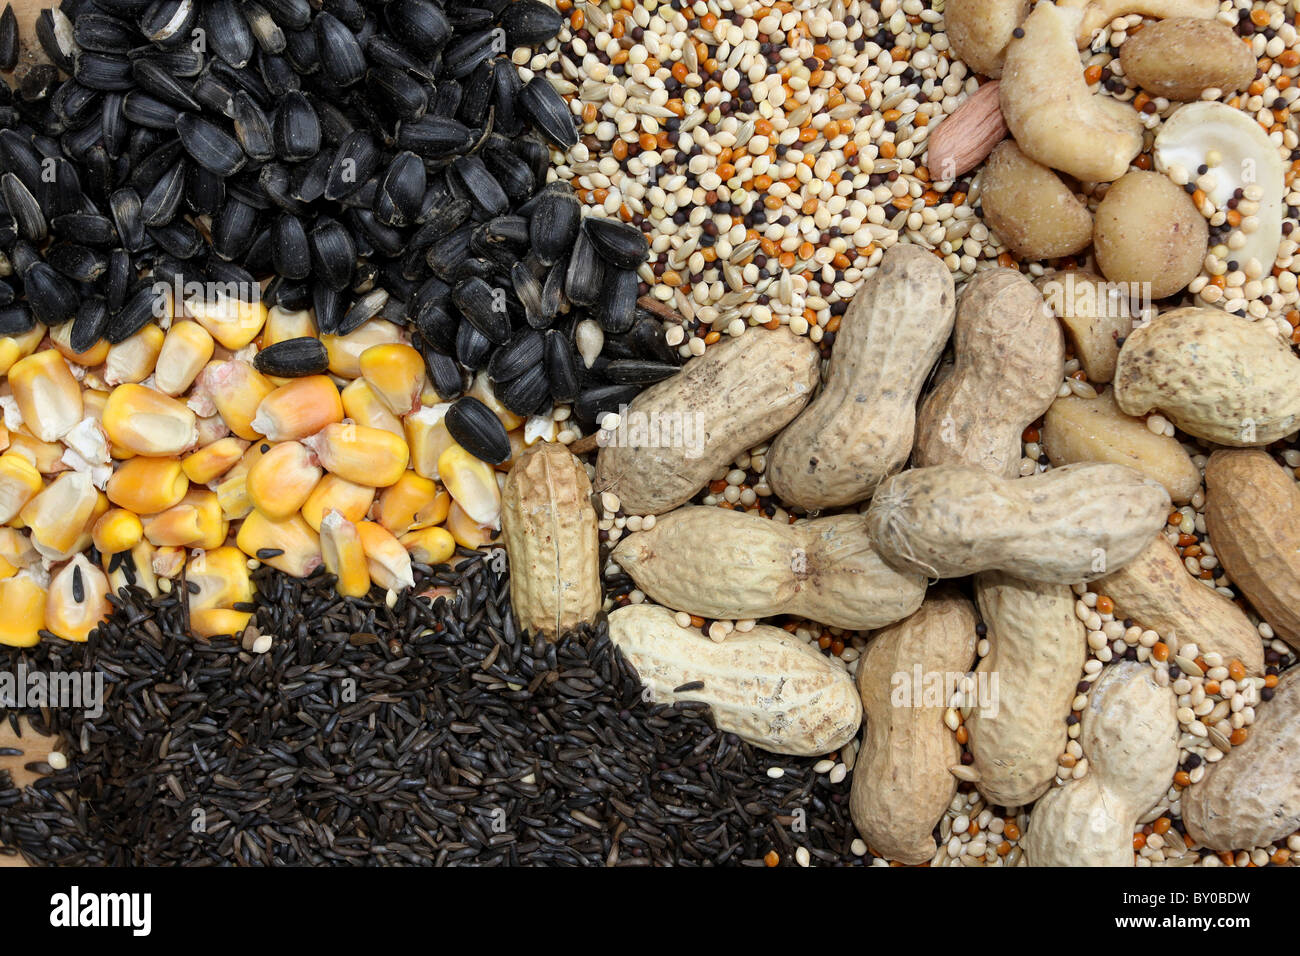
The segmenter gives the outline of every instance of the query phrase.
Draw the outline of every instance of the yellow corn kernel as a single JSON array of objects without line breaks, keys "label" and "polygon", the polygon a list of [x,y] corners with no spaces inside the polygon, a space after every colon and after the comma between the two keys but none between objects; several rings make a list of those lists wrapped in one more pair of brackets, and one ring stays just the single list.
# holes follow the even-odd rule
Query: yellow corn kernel
[{"label": "yellow corn kernel", "polygon": [[238,636],[244,631],[252,617],[252,612],[220,608],[209,608],[190,613],[190,630],[200,638],[211,639],[222,635]]},{"label": "yellow corn kernel", "polygon": [[46,592],[28,572],[22,572],[12,577],[0,580],[0,607],[4,607],[4,613],[0,615],[0,645],[16,647],[31,647],[39,643],[41,630],[45,628]]},{"label": "yellow corn kernel", "polygon": [[199,537],[190,546],[206,550],[212,550],[224,546],[228,535],[229,523],[222,512],[217,494],[207,489],[191,487],[180,505],[196,509],[198,519]]},{"label": "yellow corn kernel", "polygon": [[444,419],[450,403],[423,407],[404,418],[406,438],[410,449],[412,467],[419,476],[435,480],[439,478],[438,461],[443,452],[455,443],[447,429]]},{"label": "yellow corn kernel", "polygon": [[154,389],[136,384],[125,384],[113,389],[104,407],[102,425],[111,442],[138,455],[154,457],[169,457],[179,455],[193,447],[197,441],[196,415],[186,405]]},{"label": "yellow corn kernel", "polygon": [[0,455],[0,524],[6,523],[13,519],[21,510],[43,487],[43,480],[35,465],[24,456],[16,452]]},{"label": "yellow corn kernel", "polygon": [[376,517],[380,524],[396,535],[442,523],[445,519],[450,500],[448,494],[439,491],[434,481],[422,477],[411,471],[406,471],[395,484],[385,489],[379,496],[379,509]]},{"label": "yellow corn kernel", "polygon": [[314,451],[325,469],[347,480],[376,487],[386,487],[395,483],[406,469],[409,455],[405,441],[389,432],[360,425],[346,423],[328,425],[312,437],[305,439],[304,443]]},{"label": "yellow corn kernel", "polygon": [[0,338],[0,375],[7,374],[18,360],[31,354],[40,346],[44,339],[48,330],[46,326],[38,322],[29,331],[18,336]]},{"label": "yellow corn kernel", "polygon": [[112,391],[101,390],[88,388],[82,392],[83,404],[83,420],[88,418],[102,423],[103,410]]},{"label": "yellow corn kernel", "polygon": [[[253,421],[261,402],[276,390],[276,386],[248,363],[240,360],[209,363],[199,375],[195,387],[195,394],[190,403],[192,408],[207,399],[211,406],[234,435],[254,442],[262,435]],[[201,412],[208,411],[208,404],[198,407]]]},{"label": "yellow corn kernel", "polygon": [[110,347],[104,371],[104,380],[106,384],[114,386],[126,383],[140,383],[155,371],[166,336],[162,329],[153,323],[149,323],[127,339]]},{"label": "yellow corn kernel", "polygon": [[399,437],[405,438],[402,421],[389,410],[365,379],[360,378],[353,381],[342,390],[341,397],[345,417],[359,424],[391,432]]},{"label": "yellow corn kernel", "polygon": [[0,453],[8,449],[10,442],[10,434],[8,429],[1,420],[0,423]]},{"label": "yellow corn kernel", "polygon": [[191,321],[181,321],[172,325],[166,334],[157,362],[155,385],[162,393],[175,397],[181,395],[192,385],[199,374],[212,358],[215,346],[212,336],[198,323]]},{"label": "yellow corn kernel", "polygon": [[262,301],[248,302],[234,296],[217,296],[211,301],[192,299],[185,302],[186,312],[204,328],[225,348],[231,351],[238,351],[254,341],[267,321],[267,308]]},{"label": "yellow corn kernel", "polygon": [[260,348],[264,349],[280,342],[302,337],[317,337],[317,329],[311,310],[288,311],[275,305],[268,310],[267,320],[262,332]]},{"label": "yellow corn kernel", "polygon": [[128,559],[120,561],[115,570],[108,573],[111,593],[116,593],[123,587],[130,585],[141,588],[153,597],[157,597],[160,593],[152,566],[152,560],[155,548],[142,538],[130,551]]},{"label": "yellow corn kernel", "polygon": [[366,558],[367,568],[371,579],[377,586],[395,591],[414,586],[410,555],[394,535],[376,522],[364,521],[355,526]]},{"label": "yellow corn kernel", "polygon": [[434,566],[448,562],[455,552],[456,542],[452,534],[443,527],[428,527],[408,532],[400,536],[399,540],[411,556],[413,562],[429,566]]},{"label": "yellow corn kernel", "polygon": [[44,442],[56,442],[82,419],[83,407],[80,387],[62,356],[55,349],[46,349],[18,361],[9,371],[8,379],[25,427],[35,437]]},{"label": "yellow corn kernel", "polygon": [[51,343],[67,361],[86,368],[90,368],[104,363],[108,356],[110,347],[107,341],[101,339],[89,349],[83,352],[76,352],[71,345],[72,322],[66,322],[51,329],[49,335]]},{"label": "yellow corn kernel", "polygon": [[228,436],[206,445],[182,459],[182,468],[190,481],[199,484],[207,484],[229,471],[242,457],[249,442],[234,436]]},{"label": "yellow corn kernel", "polygon": [[144,537],[152,544],[160,548],[168,547],[181,548],[196,546],[202,534],[198,509],[192,506],[181,504],[154,515],[147,516],[142,519]]},{"label": "yellow corn kernel", "polygon": [[337,578],[336,589],[343,597],[362,597],[369,591],[371,580],[366,554],[356,524],[342,516],[337,510],[329,509],[321,519],[320,534],[322,558],[326,569]]},{"label": "yellow corn kernel", "polygon": [[0,557],[0,580],[7,579],[14,576],[18,572],[18,568],[10,563],[2,557]]},{"label": "yellow corn kernel", "polygon": [[111,503],[139,515],[162,512],[179,504],[189,488],[189,481],[177,459],[137,457],[122,463],[108,480],[105,490]]},{"label": "yellow corn kernel", "polygon": [[247,494],[246,482],[248,471],[270,445],[264,442],[254,442],[245,451],[241,459],[220,478],[215,489],[224,515],[229,520],[239,520],[253,510],[253,505]]},{"label": "yellow corn kernel", "polygon": [[425,365],[422,355],[410,345],[400,343],[374,345],[362,353],[358,361],[361,374],[390,411],[399,416],[410,413],[419,407],[419,399],[425,384]]},{"label": "yellow corn kernel", "polygon": [[493,539],[493,529],[476,523],[466,513],[454,500],[449,509],[448,517],[443,526],[452,535],[456,543],[467,548],[477,549],[491,546]]},{"label": "yellow corn kernel", "polygon": [[11,527],[0,527],[0,557],[16,567],[23,568],[33,567],[41,563],[40,555],[31,544],[29,535],[18,529]]},{"label": "yellow corn kernel", "polygon": [[240,550],[263,563],[296,577],[305,577],[318,567],[322,561],[319,537],[300,516],[295,515],[283,521],[273,521],[254,509],[243,521],[236,538],[236,543]]},{"label": "yellow corn kernel", "polygon": [[495,528],[499,521],[501,506],[500,490],[493,467],[472,455],[458,444],[453,444],[439,457],[438,468],[440,478],[449,494],[474,523]]},{"label": "yellow corn kernel", "polygon": [[230,608],[237,604],[244,604],[253,600],[253,589],[246,556],[235,546],[223,546],[198,552],[191,560],[187,568],[186,579],[190,587],[188,598],[190,613],[216,608]]},{"label": "yellow corn kernel", "polygon": [[376,490],[372,487],[349,481],[332,474],[325,474],[302,507],[301,511],[304,518],[313,529],[319,531],[324,514],[329,510],[336,510],[348,521],[355,523],[365,519],[375,498]]},{"label": "yellow corn kernel", "polygon": [[274,445],[250,468],[246,480],[247,493],[254,506],[273,520],[283,520],[298,512],[321,479],[323,473],[311,451],[300,442],[286,441]]},{"label": "yellow corn kernel", "polygon": [[143,537],[143,527],[140,519],[135,513],[118,507],[107,512],[96,521],[92,529],[92,539],[95,547],[104,555],[110,555],[129,550],[135,546]]},{"label": "yellow corn kernel", "polygon": [[355,379],[361,375],[360,356],[369,348],[375,345],[401,342],[403,329],[387,320],[375,318],[367,321],[347,336],[321,335],[320,339],[326,347],[330,373],[345,379]]},{"label": "yellow corn kernel", "polygon": [[108,597],[108,577],[82,554],[76,554],[51,580],[45,607],[45,628],[60,638],[74,642],[85,642],[91,631],[108,618],[111,608]]},{"label": "yellow corn kernel", "polygon": [[480,400],[496,415],[508,432],[513,430],[524,424],[526,419],[509,410],[498,400],[486,371],[480,371],[476,375],[470,389],[467,394]]},{"label": "yellow corn kernel", "polygon": [[43,556],[57,560],[63,558],[72,551],[84,532],[98,502],[99,495],[87,473],[79,472],[66,472],[61,474],[22,508],[20,514],[22,521],[31,531],[32,543]]},{"label": "yellow corn kernel", "polygon": [[25,428],[10,434],[10,447],[7,453],[20,455],[32,463],[42,475],[49,475],[67,470],[67,465],[62,459],[65,448],[60,442],[44,442],[29,434]]},{"label": "yellow corn kernel", "polygon": [[321,375],[303,377],[277,388],[262,399],[250,426],[258,433],[273,441],[300,440],[316,433],[326,426],[343,421],[343,408],[338,388],[329,377]]},{"label": "yellow corn kernel", "polygon": [[153,549],[151,556],[151,566],[153,573],[156,577],[173,580],[179,577],[185,566],[186,549],[181,546],[158,546]]}]

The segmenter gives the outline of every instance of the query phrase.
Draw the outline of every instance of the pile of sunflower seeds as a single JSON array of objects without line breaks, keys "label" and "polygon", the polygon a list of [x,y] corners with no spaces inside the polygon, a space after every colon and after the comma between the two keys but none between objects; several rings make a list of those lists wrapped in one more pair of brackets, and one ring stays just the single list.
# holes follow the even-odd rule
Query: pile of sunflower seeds
[{"label": "pile of sunflower seeds", "polygon": [[[7,654],[9,670],[100,671],[107,682],[102,716],[75,709],[26,712],[36,729],[61,737],[70,763],[22,792],[0,782],[0,844],[36,863],[65,864],[771,865],[781,862],[868,864],[847,812],[848,781],[831,784],[810,759],[777,758],[716,730],[704,705],[648,703],[636,673],[612,645],[603,619],[552,644],[520,632],[509,608],[509,579],[492,557],[467,552],[458,568],[420,569],[417,584],[390,608],[383,599],[340,599],[323,573],[301,581],[264,569],[259,572],[255,631],[279,636],[270,652],[258,653],[256,633],[208,644],[186,638],[185,603],[176,593],[151,599],[140,589],[124,589],[111,620],[82,645],[51,642]],[[0,713],[16,725],[18,711]]]},{"label": "pile of sunflower seeds", "polygon": [[[620,221],[587,216],[567,185],[548,182],[552,147],[563,151],[578,142],[572,109],[544,75],[523,81],[509,51],[556,42],[560,13],[538,0],[476,0],[475,6],[404,0],[377,5],[331,0],[316,8],[305,0],[65,0],[38,18],[36,36],[50,61],[22,71],[16,90],[0,82],[0,336],[19,335],[41,322],[79,353],[101,341],[120,343],[169,310],[166,289],[221,288],[291,310],[314,309],[320,335],[348,335],[376,316],[410,326],[438,393],[448,402],[466,391],[475,371],[488,370],[502,405],[524,417],[575,401],[575,418],[586,425],[678,368],[658,317],[637,305],[648,247],[641,229]],[[12,69],[19,45],[13,11],[0,18],[0,69]]]}]

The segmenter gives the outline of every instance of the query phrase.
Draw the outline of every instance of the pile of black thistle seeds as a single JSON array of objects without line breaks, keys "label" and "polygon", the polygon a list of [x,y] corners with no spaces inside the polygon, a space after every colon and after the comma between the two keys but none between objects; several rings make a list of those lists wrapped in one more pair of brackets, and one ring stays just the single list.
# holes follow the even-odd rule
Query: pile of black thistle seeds
[{"label": "pile of black thistle seeds", "polygon": [[[705,706],[647,704],[638,677],[611,643],[603,620],[551,644],[520,633],[510,611],[508,577],[483,556],[468,551],[458,568],[420,569],[416,585],[389,608],[379,592],[361,600],[340,598],[323,572],[301,582],[265,568],[257,572],[257,630],[277,637],[270,653],[255,655],[233,641],[194,642],[185,636],[185,603],[176,592],[154,599],[138,589],[123,589],[111,620],[82,645],[53,642],[8,653],[7,667],[68,671],[94,668],[106,674],[104,714],[93,720],[77,709],[27,712],[35,727],[63,738],[70,765],[20,792],[0,781],[0,844],[36,863],[146,865],[344,864],[357,865],[761,865],[772,849],[788,864],[802,845],[816,864],[870,862],[852,854],[847,781],[834,786],[811,770],[813,760],[770,756],[714,728]],[[455,596],[418,596],[432,587]]]},{"label": "pile of black thistle seeds", "polygon": [[[679,361],[654,313],[636,304],[648,290],[637,274],[649,250],[642,230],[621,221],[588,217],[568,186],[546,183],[552,146],[565,150],[578,141],[571,109],[543,74],[524,82],[508,51],[552,42],[561,28],[561,14],[538,0],[393,0],[379,5],[343,0],[164,0],[65,0],[40,15],[35,32],[50,62],[26,69],[15,89],[0,81],[0,337],[71,322],[68,342],[77,352],[130,337],[163,310],[160,288],[203,282],[250,291],[272,276],[263,300],[290,310],[314,308],[320,334],[348,334],[375,316],[411,326],[437,392],[448,402],[467,390],[472,372],[486,370],[503,405],[519,415],[545,413],[556,403],[573,403],[574,418],[587,429],[647,385],[675,373]],[[12,11],[0,18],[0,70],[13,69],[19,43]]]}]

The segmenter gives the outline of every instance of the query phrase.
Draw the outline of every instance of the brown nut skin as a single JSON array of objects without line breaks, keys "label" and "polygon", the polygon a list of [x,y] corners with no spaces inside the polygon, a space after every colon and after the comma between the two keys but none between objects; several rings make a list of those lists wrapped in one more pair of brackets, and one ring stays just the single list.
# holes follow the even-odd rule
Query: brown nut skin
[{"label": "brown nut skin", "polygon": [[1063,378],[1064,344],[1061,328],[1045,307],[1040,293],[1016,270],[999,268],[978,273],[966,284],[959,302],[953,334],[954,364],[920,406],[912,460],[915,467],[949,463],[973,464],[1001,477],[1011,478],[1019,474],[1022,432],[1050,406]]},{"label": "brown nut skin", "polygon": [[775,330],[750,329],[738,337],[722,341],[686,364],[678,374],[643,391],[627,407],[630,419],[648,421],[680,422],[685,440],[640,446],[608,444],[601,448],[597,459],[595,488],[617,494],[625,511],[631,514],[661,514],[687,502],[720,467],[728,466],[738,455],[771,437],[799,414],[811,398],[819,380],[820,354],[815,344],[783,327]]},{"label": "brown nut skin", "polygon": [[1149,298],[1161,299],[1180,291],[1199,274],[1207,249],[1208,225],[1189,196],[1162,173],[1134,169],[1112,184],[1097,209],[1094,220],[1094,253],[1101,272],[1112,282],[1149,285]]},{"label": "brown nut skin", "polygon": [[934,180],[951,181],[971,170],[983,162],[994,147],[1007,136],[1007,128],[1001,113],[997,81],[992,81],[981,86],[958,106],[956,110],[940,123],[928,137],[926,149],[926,164]]},{"label": "brown nut skin", "polygon": [[1133,324],[1132,312],[1124,287],[1116,283],[1110,283],[1101,276],[1085,270],[1051,271],[1033,282],[1043,295],[1047,305],[1060,321],[1089,382],[1095,385],[1110,382],[1113,378],[1121,342],[1130,334]]},{"label": "brown nut skin", "polygon": [[771,488],[783,502],[810,510],[845,506],[869,498],[881,480],[904,467],[914,438],[917,396],[948,338],[953,323],[955,298],[952,276],[941,259],[913,244],[899,244],[888,249],[877,271],[858,290],[844,315],[834,346],[825,385],[815,400],[774,442],[769,453],[766,473]]},{"label": "brown nut skin", "polygon": [[1208,535],[1217,557],[1233,583],[1278,636],[1300,650],[1300,487],[1268,453],[1254,449],[1220,449],[1211,455],[1205,470],[1207,495],[1204,513]]},{"label": "brown nut skin", "polygon": [[520,626],[531,632],[545,634],[551,641],[594,616],[600,608],[599,549],[596,511],[590,501],[592,489],[584,467],[562,444],[538,443],[521,454],[507,476],[502,496],[502,534],[511,568],[511,598]]},{"label": "brown nut skin", "polygon": [[926,675],[966,674],[975,658],[977,618],[972,603],[951,586],[932,590],[919,610],[907,619],[873,634],[857,670],[857,687],[864,711],[864,734],[853,771],[850,810],[854,824],[870,848],[887,859],[911,865],[930,861],[937,848],[931,832],[956,792],[957,781],[948,768],[960,762],[961,748],[943,721],[948,700],[914,700],[913,688],[915,668],[920,667],[924,687]]},{"label": "brown nut skin", "polygon": [[975,594],[991,648],[976,670],[996,681],[996,707],[976,707],[966,722],[974,768],[980,777],[977,787],[990,803],[1006,806],[1026,805],[1041,796],[1053,782],[1068,739],[1066,719],[1077,690],[1078,677],[1087,656],[1086,630],[1075,613],[1075,597],[1069,585],[1028,583],[1001,572],[983,572],[975,577]]},{"label": "brown nut skin", "polygon": [[733,631],[723,642],[716,642],[696,628],[678,626],[672,610],[648,604],[622,606],[609,614],[610,640],[624,653],[659,704],[695,700],[710,704],[717,727],[772,753],[816,757],[845,746],[856,734],[861,722],[861,705],[849,673],[803,640],[778,628],[761,624],[746,632]]},{"label": "brown nut skin", "polygon": [[1178,308],[1162,314],[1134,330],[1120,350],[1114,384],[1117,405],[1126,414],[1140,416],[1158,410],[1184,432],[1219,444],[1238,447],[1267,445],[1300,428],[1300,357],[1268,326],[1210,308]]},{"label": "brown nut skin", "polygon": [[883,482],[867,512],[868,532],[877,551],[896,568],[940,578],[960,577],[986,570],[1002,570],[1025,580],[1070,584],[1098,578],[1136,557],[1165,524],[1171,505],[1167,492],[1157,483],[1124,466],[1086,462],[1012,480],[1000,479],[981,469],[959,464],[912,469]]},{"label": "brown nut skin", "polygon": [[1120,59],[1126,78],[1151,95],[1178,101],[1197,101],[1206,88],[1216,88],[1226,93],[1245,89],[1255,78],[1257,64],[1250,45],[1237,36],[1231,28],[1217,20],[1182,17],[1175,17],[1144,25],[1143,29],[1127,38],[1120,49]]},{"label": "brown nut skin", "polygon": [[1058,867],[1083,866],[1133,867],[1133,832],[1137,819],[1165,794],[1179,761],[1179,726],[1176,716],[1177,698],[1170,689],[1156,685],[1151,668],[1143,663],[1124,661],[1105,669],[1094,685],[1081,722],[1080,744],[1091,766],[1086,776],[1049,790],[1034,806],[1022,844],[1025,865]]},{"label": "brown nut skin", "polygon": [[1077,253],[1093,242],[1093,218],[1086,204],[1082,203],[1053,170],[1027,157],[1012,140],[1004,140],[994,148],[981,174],[981,206],[986,223],[1018,258],[1024,260],[1052,259]]},{"label": "brown nut skin", "polygon": [[1257,706],[1257,718],[1246,741],[1208,769],[1204,778],[1186,791],[1182,799],[1183,819],[1193,839],[1215,851],[1230,851],[1263,846],[1284,840],[1300,826],[1300,671],[1292,670],[1281,677],[1272,699]]},{"label": "brown nut skin", "polygon": [[790,525],[743,511],[687,506],[660,517],[652,529],[622,536],[611,557],[652,600],[672,608],[712,619],[755,619],[788,613],[852,631],[879,628],[908,616],[919,607],[927,589],[924,577],[896,572],[872,550],[865,532],[865,517],[856,514],[797,521]]},{"label": "brown nut skin", "polygon": [[1218,652],[1225,661],[1240,660],[1249,675],[1262,676],[1264,672],[1263,646],[1258,631],[1239,607],[1226,597],[1192,577],[1168,539],[1160,533],[1141,554],[1118,571],[1097,581],[1094,590],[1111,598],[1120,614],[1158,632],[1175,653],[1181,644],[1195,644],[1201,653]]},{"label": "brown nut skin", "polygon": [[1154,434],[1142,420],[1124,414],[1117,406],[1111,389],[1104,389],[1094,399],[1071,394],[1056,398],[1046,413],[1041,431],[1041,446],[1053,466],[1092,461],[1126,465],[1161,483],[1169,493],[1173,503],[1182,505],[1189,501],[1202,484],[1200,472],[1180,442],[1172,436]]}]

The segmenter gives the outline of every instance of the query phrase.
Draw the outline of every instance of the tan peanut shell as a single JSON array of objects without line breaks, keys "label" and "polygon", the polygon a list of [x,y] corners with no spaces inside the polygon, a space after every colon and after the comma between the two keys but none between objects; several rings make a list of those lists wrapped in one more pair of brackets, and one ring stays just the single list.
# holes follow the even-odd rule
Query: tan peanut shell
[{"label": "tan peanut shell", "polygon": [[909,470],[882,483],[866,513],[868,532],[878,553],[896,568],[940,578],[960,577],[986,570],[1002,570],[1029,581],[1072,583],[1092,580],[1120,567],[1136,556],[1165,524],[1172,503],[1163,487],[1129,468],[1117,465],[1088,463],[1068,466],[1023,478],[1005,480],[968,465],[944,465]]},{"label": "tan peanut shell", "polygon": [[996,687],[995,707],[976,707],[966,722],[975,769],[979,774],[978,790],[992,803],[1008,806],[1026,805],[1040,796],[1051,784],[1068,741],[1066,722],[1087,652],[1086,630],[1075,614],[1075,597],[1069,585],[1025,582],[999,571],[979,573],[975,579],[975,594],[991,650],[979,663],[976,675],[988,674],[989,687]]},{"label": "tan peanut shell", "polygon": [[[773,753],[803,756],[820,756],[844,746],[856,734],[861,720],[861,705],[849,673],[798,638],[778,628],[759,624],[747,632],[732,632],[724,642],[716,642],[695,628],[678,626],[673,610],[648,604],[622,606],[609,615],[610,637],[634,666],[656,702],[701,701],[710,705],[717,727]],[[674,690],[702,682],[702,688]]]},{"label": "tan peanut shell", "polygon": [[641,392],[629,405],[628,416],[633,422],[679,423],[681,440],[663,441],[664,427],[660,427],[658,441],[640,445],[609,443],[598,452],[595,489],[615,493],[629,514],[662,514],[688,501],[720,468],[728,466],[738,455],[771,437],[797,416],[811,398],[819,379],[819,349],[809,340],[782,327],[776,330],[750,329],[741,336],[725,340],[688,362],[680,373]]},{"label": "tan peanut shell", "polygon": [[1300,487],[1264,450],[1231,450],[1218,450],[1211,455],[1205,469],[1207,496],[1204,511],[1207,531],[1217,557],[1233,583],[1278,636],[1300,650]]},{"label": "tan peanut shell", "polygon": [[1062,270],[1046,274],[1035,281],[1048,306],[1059,319],[1089,381],[1095,385],[1112,382],[1121,341],[1131,333],[1133,322],[1131,305],[1123,286],[1109,282],[1101,276],[1084,270]]},{"label": "tan peanut shell", "polygon": [[596,513],[590,499],[592,489],[584,467],[562,444],[540,443],[521,453],[506,478],[502,499],[502,531],[511,570],[511,598],[520,626],[534,633],[541,632],[552,640],[584,621],[590,620],[600,608],[599,549]]},{"label": "tan peanut shell", "polygon": [[1063,378],[1064,344],[1060,327],[1045,306],[1039,291],[1016,270],[999,268],[979,273],[967,283],[959,300],[954,328],[955,364],[919,406],[913,458],[914,467],[951,463],[972,464],[1007,479],[1019,474],[1022,432],[1050,406]]},{"label": "tan peanut shell", "polygon": [[1046,413],[1041,431],[1042,449],[1054,466],[1085,462],[1105,462],[1131,467],[1164,486],[1175,504],[1186,504],[1200,487],[1201,475],[1188,453],[1175,437],[1151,432],[1144,421],[1124,414],[1116,406],[1112,389],[1106,389],[1093,398],[1071,395],[1056,398]]},{"label": "tan peanut shell", "polygon": [[1213,850],[1226,851],[1255,848],[1282,841],[1300,828],[1300,670],[1286,673],[1277,685],[1273,699],[1258,705],[1256,722],[1250,727],[1248,739],[1208,770],[1204,778],[1186,791],[1181,801],[1183,817],[1192,838]]},{"label": "tan peanut shell", "polygon": [[899,244],[887,251],[877,271],[860,287],[845,313],[836,339],[824,388],[814,401],[772,444],[765,475],[780,500],[810,510],[842,506],[867,499],[882,479],[900,470],[907,461],[915,432],[916,399],[952,330],[955,300],[952,277],[941,259],[915,245]]},{"label": "tan peanut shell", "polygon": [[1053,867],[1133,867],[1133,832],[1137,819],[1165,794],[1177,766],[1179,753],[1175,695],[1169,688],[1156,685],[1151,667],[1137,662],[1122,662],[1105,669],[1094,685],[1081,722],[1080,743],[1091,767],[1084,777],[1050,790],[1035,803],[1022,844],[1026,865]]},{"label": "tan peanut shell", "polygon": [[1267,445],[1300,428],[1300,360],[1267,323],[1253,322],[1213,308],[1181,308],[1167,312],[1131,332],[1120,351],[1115,376],[1115,392],[1118,405],[1126,414],[1140,416],[1156,409],[1186,433],[1224,445],[1243,447]]},{"label": "tan peanut shell", "polygon": [[854,768],[849,808],[855,827],[872,850],[886,858],[907,864],[918,864],[931,859],[937,848],[931,832],[955,794],[957,781],[948,768],[960,762],[961,747],[945,724],[946,690],[915,700],[916,673],[942,682],[944,675],[966,675],[975,656],[977,620],[972,602],[951,588],[933,589],[915,615],[873,634],[857,670],[857,685],[864,711],[864,735]]},{"label": "tan peanut shell", "polygon": [[740,511],[687,506],[658,518],[654,528],[622,537],[612,557],[654,601],[689,613],[716,619],[752,619],[790,613],[832,626],[855,630],[873,629],[902,619],[920,607],[927,586],[924,577],[896,572],[873,551],[865,533],[865,518],[857,514],[798,521],[788,524]]},{"label": "tan peanut shell", "polygon": [[1121,615],[1158,632],[1175,653],[1181,644],[1195,644],[1201,653],[1218,652],[1225,661],[1240,660],[1249,675],[1262,675],[1264,670],[1263,646],[1258,631],[1242,610],[1226,597],[1192,577],[1178,554],[1163,534],[1158,534],[1139,556],[1117,571],[1097,581],[1095,591],[1111,598]]}]

